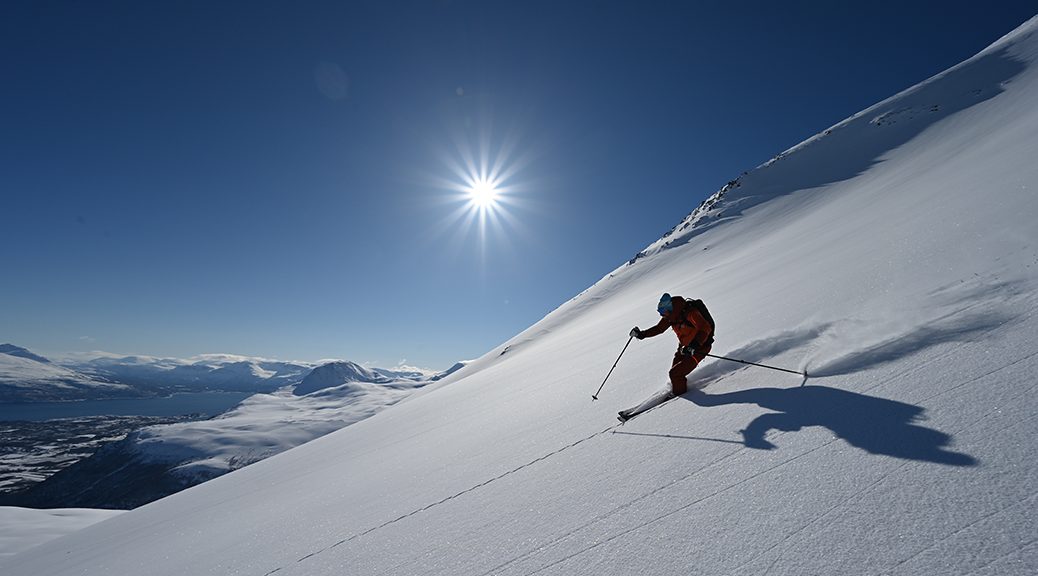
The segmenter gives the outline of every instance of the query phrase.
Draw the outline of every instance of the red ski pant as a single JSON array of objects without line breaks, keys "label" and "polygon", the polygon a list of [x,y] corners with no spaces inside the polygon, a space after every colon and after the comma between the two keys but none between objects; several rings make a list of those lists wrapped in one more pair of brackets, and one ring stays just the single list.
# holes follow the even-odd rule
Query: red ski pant
[{"label": "red ski pant", "polygon": [[687,375],[692,372],[711,350],[711,343],[706,343],[696,350],[692,356],[685,356],[680,353],[680,348],[675,354],[669,376],[672,387],[672,392],[676,395],[681,395],[687,392]]}]

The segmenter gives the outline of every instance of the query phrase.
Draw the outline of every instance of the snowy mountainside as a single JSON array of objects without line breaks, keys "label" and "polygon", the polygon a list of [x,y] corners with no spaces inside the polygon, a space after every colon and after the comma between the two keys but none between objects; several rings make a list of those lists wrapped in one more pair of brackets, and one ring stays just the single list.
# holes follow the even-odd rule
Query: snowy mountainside
[{"label": "snowy mountainside", "polygon": [[36,355],[21,347],[5,344],[4,351],[0,351],[0,402],[25,402],[63,400],[78,400],[135,396],[140,394],[130,386],[89,375],[54,364],[44,357]]},{"label": "snowy mountainside", "polygon": [[329,362],[313,369],[294,389],[294,394],[302,396],[323,389],[340,385],[350,382],[385,383],[389,381],[387,377],[349,361]]},{"label": "snowy mountainside", "polygon": [[100,352],[52,361],[20,347],[6,343],[0,352],[0,401],[14,402],[63,401],[125,397],[144,397],[183,391],[204,391],[209,390],[271,392],[285,386],[299,383],[314,367],[311,363],[282,361],[222,354],[203,355],[187,359],[113,355]]},{"label": "snowy mountainside", "polygon": [[157,388],[161,390],[217,390],[271,392],[283,386],[298,383],[314,368],[313,364],[302,362],[290,362],[225,354],[207,354],[186,359],[139,356],[124,356],[96,353],[83,358],[79,357],[62,360],[62,365],[85,373],[147,389]]},{"label": "snowy mountainside", "polygon": [[883,162],[885,153],[909,141],[922,131],[946,118],[1000,94],[1024,68],[1024,61],[1014,56],[1015,45],[1003,43],[992,46],[970,59],[932,78],[850,117],[771,159],[754,170],[743,174],[725,185],[660,239],[635,256],[631,263],[646,255],[687,242],[716,224],[738,217],[745,211],[767,200],[796,191],[809,190],[859,175],[875,164]]},{"label": "snowy mountainside", "polygon": [[33,353],[27,349],[8,343],[4,344],[0,344],[0,353],[32,360],[45,364],[50,363],[50,360],[46,358]]},{"label": "snowy mountainside", "polygon": [[[854,118],[747,174],[712,207],[726,212],[678,230],[526,330],[461,370],[371,418],[225,476],[12,557],[2,568],[10,575],[157,574],[331,575],[340,573],[451,575],[889,574],[1024,575],[1038,572],[1038,442],[1036,374],[1038,370],[1038,194],[1038,19],[1031,20],[975,58]],[[808,371],[809,379],[708,359],[689,378],[694,390],[620,427],[614,414],[663,388],[676,341],[670,334],[630,344],[596,402],[590,398],[623,347],[631,326],[656,323],[655,303],[663,291],[703,298],[718,323],[714,353]],[[940,110],[909,114],[892,125],[869,123],[889,111],[916,108],[923,92]],[[991,95],[970,101],[962,89]]]},{"label": "snowy mountainside", "polygon": [[0,561],[19,552],[66,534],[74,532],[97,522],[124,513],[121,511],[82,509],[62,509],[40,510],[12,507],[0,507]]}]

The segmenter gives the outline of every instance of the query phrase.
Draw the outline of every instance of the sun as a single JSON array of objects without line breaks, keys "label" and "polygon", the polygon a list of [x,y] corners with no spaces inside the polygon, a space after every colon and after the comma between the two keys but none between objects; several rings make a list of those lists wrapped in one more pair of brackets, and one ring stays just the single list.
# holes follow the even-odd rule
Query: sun
[{"label": "sun", "polygon": [[472,181],[467,189],[468,199],[471,204],[478,209],[483,210],[493,210],[496,206],[499,199],[499,192],[495,183],[489,179],[482,178]]},{"label": "sun", "polygon": [[448,192],[439,199],[443,205],[451,207],[435,225],[435,235],[450,235],[453,244],[460,247],[474,246],[485,264],[489,249],[510,249],[513,240],[527,238],[529,231],[521,220],[522,212],[529,209],[532,184],[526,171],[540,154],[526,138],[520,124],[513,121],[508,131],[494,131],[489,117],[474,113],[457,122],[447,122],[448,136],[443,147],[434,147],[435,157],[441,162],[437,170],[424,174],[423,179],[429,186]]}]

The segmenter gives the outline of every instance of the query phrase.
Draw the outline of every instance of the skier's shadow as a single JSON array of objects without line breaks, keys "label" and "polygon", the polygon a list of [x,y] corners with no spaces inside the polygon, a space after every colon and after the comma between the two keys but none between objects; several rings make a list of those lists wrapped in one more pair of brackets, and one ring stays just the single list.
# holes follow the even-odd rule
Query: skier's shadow
[{"label": "skier's shadow", "polygon": [[850,444],[870,453],[957,466],[975,466],[979,462],[969,455],[952,451],[946,448],[952,438],[948,434],[916,424],[926,410],[917,406],[828,387],[808,385],[794,388],[758,388],[722,394],[708,394],[700,390],[693,390],[681,397],[700,406],[709,407],[731,404],[751,403],[775,412],[759,415],[742,430],[744,446],[766,450],[776,448],[764,438],[768,430],[795,431],[812,426],[824,426]]}]

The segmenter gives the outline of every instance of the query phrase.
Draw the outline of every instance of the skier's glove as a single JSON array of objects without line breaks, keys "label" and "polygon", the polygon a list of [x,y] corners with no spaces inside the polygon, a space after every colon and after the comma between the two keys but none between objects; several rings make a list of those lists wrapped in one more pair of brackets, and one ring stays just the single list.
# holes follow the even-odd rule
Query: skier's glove
[{"label": "skier's glove", "polygon": [[644,338],[643,337],[641,330],[636,326],[631,330],[630,335],[632,337],[636,338],[640,340]]},{"label": "skier's glove", "polygon": [[679,353],[683,356],[687,357],[691,357],[695,352],[695,348],[690,345],[686,345],[679,348]]}]

